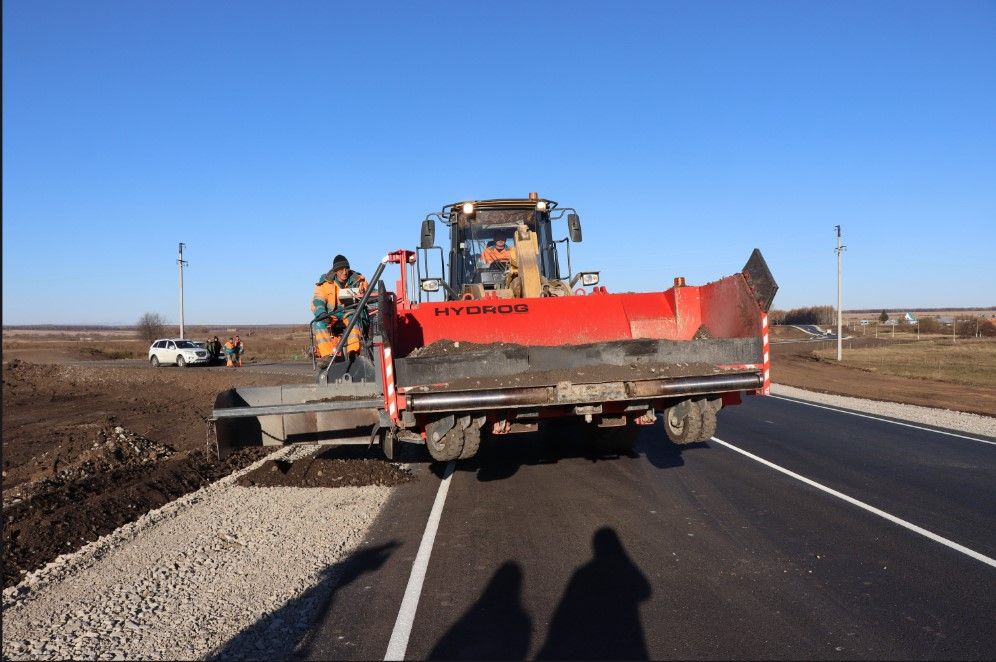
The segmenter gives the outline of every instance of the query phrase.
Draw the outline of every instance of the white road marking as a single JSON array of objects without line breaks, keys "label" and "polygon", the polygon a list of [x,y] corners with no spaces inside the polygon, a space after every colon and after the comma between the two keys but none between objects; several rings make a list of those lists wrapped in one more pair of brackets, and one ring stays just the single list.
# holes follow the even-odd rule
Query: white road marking
[{"label": "white road marking", "polygon": [[428,519],[427,525],[422,538],[385,655],[384,660],[404,660],[418,605],[432,549],[455,465],[455,461],[450,461],[447,465]]},{"label": "white road marking", "polygon": [[883,518],[984,563],[996,569],[996,560],[957,543],[877,508],[782,467],[720,439],[712,436],[711,440],[784,474]]},{"label": "white road marking", "polygon": [[897,421],[872,415],[860,413],[787,397],[775,395],[769,395],[769,397],[809,406],[852,415],[881,421],[898,425],[946,435],[970,440],[992,445],[996,445],[996,442],[937,429]]}]

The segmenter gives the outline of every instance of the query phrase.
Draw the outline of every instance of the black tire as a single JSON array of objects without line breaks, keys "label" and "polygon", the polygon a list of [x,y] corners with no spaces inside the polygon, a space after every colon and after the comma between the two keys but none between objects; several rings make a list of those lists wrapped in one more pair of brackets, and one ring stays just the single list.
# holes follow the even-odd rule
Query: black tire
[{"label": "black tire", "polygon": [[702,403],[698,401],[687,401],[687,407],[683,408],[681,404],[667,408],[664,412],[664,425],[668,438],[676,444],[690,444],[701,440],[703,415],[702,410]]},{"label": "black tire", "polygon": [[464,445],[464,430],[460,429],[459,426],[455,426],[439,439],[434,440],[431,434],[426,437],[426,445],[432,458],[437,461],[446,462],[460,458]]},{"label": "black tire", "polygon": [[176,362],[176,366],[182,368],[183,368],[187,366],[187,364],[185,360],[182,356],[177,356]]},{"label": "black tire", "polygon": [[151,367],[156,368],[160,367],[160,363],[158,357],[154,355],[150,358]]},{"label": "black tire", "polygon": [[482,435],[481,430],[472,424],[464,432],[464,443],[458,459],[469,459],[475,456],[478,452]]},{"label": "black tire", "polygon": [[715,435],[717,424],[717,409],[703,400],[700,407],[701,411],[701,425],[699,437],[701,441],[708,441]]}]

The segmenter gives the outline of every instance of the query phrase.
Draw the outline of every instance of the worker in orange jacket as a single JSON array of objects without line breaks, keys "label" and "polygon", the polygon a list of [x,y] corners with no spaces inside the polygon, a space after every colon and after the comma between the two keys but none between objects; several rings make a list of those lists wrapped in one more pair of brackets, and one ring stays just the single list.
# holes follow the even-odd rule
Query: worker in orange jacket
[{"label": "worker in orange jacket", "polygon": [[226,367],[234,367],[234,359],[236,348],[236,344],[234,338],[230,337],[224,346],[224,350],[226,357]]},{"label": "worker in orange jacket", "polygon": [[[316,284],[310,309],[314,315],[315,342],[320,358],[329,360],[351,319],[341,300],[342,290],[349,288],[362,294],[367,288],[367,282],[363,275],[350,269],[349,261],[342,255],[338,255],[334,258],[331,270],[325,273]],[[359,353],[362,335],[361,323],[357,323],[351,331],[345,347],[348,353]]]},{"label": "worker in orange jacket", "polygon": [[495,237],[493,245],[489,244],[484,250],[481,256],[485,263],[490,267],[496,262],[500,262],[506,265],[510,262],[510,253],[506,243],[506,237],[499,232]]}]

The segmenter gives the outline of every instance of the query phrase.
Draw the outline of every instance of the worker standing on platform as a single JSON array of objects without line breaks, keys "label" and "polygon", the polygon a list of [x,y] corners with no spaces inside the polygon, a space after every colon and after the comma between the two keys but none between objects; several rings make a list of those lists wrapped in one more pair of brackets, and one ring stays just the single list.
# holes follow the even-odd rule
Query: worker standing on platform
[{"label": "worker standing on platform", "polygon": [[[361,295],[367,288],[367,282],[363,275],[350,269],[349,263],[345,256],[339,254],[334,258],[331,270],[325,273],[316,284],[310,309],[314,315],[315,342],[320,358],[329,360],[350,321],[350,313],[346,311],[342,301],[343,290],[352,289]],[[359,353],[363,330],[360,328],[366,320],[362,317],[351,331],[345,348],[348,353]]]}]

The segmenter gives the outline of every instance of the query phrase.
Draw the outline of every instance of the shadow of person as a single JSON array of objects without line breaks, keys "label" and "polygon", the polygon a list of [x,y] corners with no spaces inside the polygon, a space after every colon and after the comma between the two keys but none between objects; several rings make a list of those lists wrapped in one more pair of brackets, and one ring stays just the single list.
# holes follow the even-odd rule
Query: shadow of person
[{"label": "shadow of person", "polygon": [[318,582],[302,594],[289,601],[273,612],[265,615],[207,656],[208,660],[251,659],[286,659],[307,657],[310,649],[309,630],[314,622],[322,622],[334,604],[335,594],[365,574],[375,572],[384,564],[400,543],[392,541],[380,545],[358,550],[345,559],[322,570]]},{"label": "shadow of person", "polygon": [[552,618],[546,641],[537,655],[537,659],[648,659],[638,605],[650,597],[652,589],[645,576],[629,558],[615,531],[604,526],[593,535],[594,558],[574,573]]},{"label": "shadow of person", "polygon": [[504,563],[497,571],[479,598],[441,638],[430,653],[428,659],[450,660],[455,659],[477,659],[484,660],[507,659],[523,659],[528,651],[532,628],[531,620],[521,604],[521,595],[523,575],[519,565],[510,561]]}]

